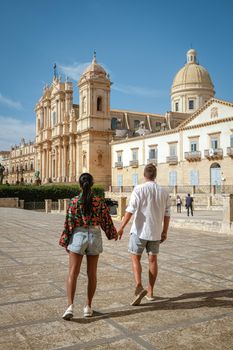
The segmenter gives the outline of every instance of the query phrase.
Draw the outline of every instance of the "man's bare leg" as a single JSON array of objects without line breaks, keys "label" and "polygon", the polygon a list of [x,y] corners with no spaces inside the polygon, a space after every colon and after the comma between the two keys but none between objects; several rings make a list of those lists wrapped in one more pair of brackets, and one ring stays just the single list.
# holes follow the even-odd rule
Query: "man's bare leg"
[{"label": "man's bare leg", "polygon": [[153,297],[153,290],[157,276],[158,272],[157,255],[150,255],[149,253],[148,257],[149,267],[149,281],[147,290],[148,292],[148,297]]}]

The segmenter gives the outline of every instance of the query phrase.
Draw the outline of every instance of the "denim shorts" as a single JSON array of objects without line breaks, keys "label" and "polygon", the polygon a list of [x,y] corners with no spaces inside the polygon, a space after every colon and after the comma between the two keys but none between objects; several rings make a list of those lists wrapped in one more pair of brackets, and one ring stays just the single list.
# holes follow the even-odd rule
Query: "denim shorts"
[{"label": "denim shorts", "polygon": [[70,251],[80,255],[98,255],[103,252],[102,238],[101,231],[99,227],[95,227],[93,226],[88,228],[80,227],[75,227],[68,246],[67,249]]},{"label": "denim shorts", "polygon": [[146,247],[146,250],[149,255],[157,255],[159,252],[160,241],[147,241],[149,240],[140,239],[138,235],[134,233],[131,233],[130,235],[128,249],[129,252],[135,255],[142,255],[143,252]]}]

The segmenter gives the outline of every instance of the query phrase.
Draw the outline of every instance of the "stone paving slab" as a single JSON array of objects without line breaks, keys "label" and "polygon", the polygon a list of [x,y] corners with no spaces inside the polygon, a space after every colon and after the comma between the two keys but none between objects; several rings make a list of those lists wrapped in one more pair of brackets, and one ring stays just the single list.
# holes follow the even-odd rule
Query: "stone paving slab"
[{"label": "stone paving slab", "polygon": [[[98,285],[93,306],[95,311],[93,319],[84,319],[82,313],[87,282],[86,277],[86,263],[84,259],[78,282],[75,300],[75,316],[72,322],[63,321],[61,317],[66,306],[65,280],[68,269],[68,254],[57,244],[63,225],[65,215],[53,214],[17,209],[0,208],[0,239],[0,348],[5,350],[48,349],[66,350],[79,349],[121,349],[134,350],[141,349],[198,350],[233,349],[233,236],[199,231],[193,229],[170,228],[168,241],[161,245],[159,257],[159,273],[155,291],[156,298],[154,302],[143,301],[139,307],[129,306],[134,290],[134,286],[130,260],[127,251],[129,225],[124,238],[120,241],[108,241],[104,236],[104,252],[100,258],[98,273]],[[145,287],[147,282],[147,258],[145,253],[142,258]],[[219,220],[220,215],[212,211],[213,222]],[[211,220],[211,213],[202,213],[201,217]],[[187,218],[194,223],[198,218]]]}]

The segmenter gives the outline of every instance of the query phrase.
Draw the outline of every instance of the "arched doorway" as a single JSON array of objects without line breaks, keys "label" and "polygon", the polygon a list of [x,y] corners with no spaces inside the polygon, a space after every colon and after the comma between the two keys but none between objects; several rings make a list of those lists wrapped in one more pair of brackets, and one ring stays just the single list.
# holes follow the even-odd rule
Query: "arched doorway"
[{"label": "arched doorway", "polygon": [[216,190],[216,192],[219,192],[221,188],[221,168],[219,164],[217,163],[213,163],[210,168],[210,184],[211,186],[215,186]]}]

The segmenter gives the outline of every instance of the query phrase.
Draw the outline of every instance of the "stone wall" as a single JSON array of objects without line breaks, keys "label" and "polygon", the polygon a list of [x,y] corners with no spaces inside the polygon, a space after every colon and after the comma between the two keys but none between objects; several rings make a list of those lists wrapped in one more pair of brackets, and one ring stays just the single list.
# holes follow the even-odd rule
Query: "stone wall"
[{"label": "stone wall", "polygon": [[19,207],[19,199],[17,198],[0,198],[0,207],[4,207],[17,208]]}]

